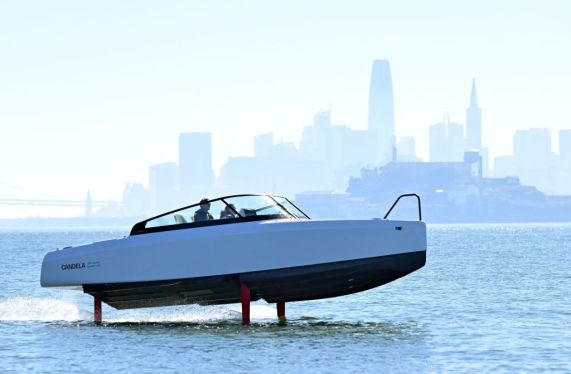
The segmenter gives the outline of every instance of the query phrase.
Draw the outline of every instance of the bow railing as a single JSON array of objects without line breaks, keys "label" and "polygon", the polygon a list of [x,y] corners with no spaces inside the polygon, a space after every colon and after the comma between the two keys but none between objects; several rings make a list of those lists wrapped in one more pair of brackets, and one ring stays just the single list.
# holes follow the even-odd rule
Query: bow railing
[{"label": "bow railing", "polygon": [[422,221],[421,202],[419,195],[415,193],[411,193],[409,194],[404,194],[399,196],[395,201],[387,212],[384,217],[384,219],[387,219],[390,214],[395,207],[397,205],[401,198],[406,197],[416,197],[418,206],[418,217],[419,221]]}]

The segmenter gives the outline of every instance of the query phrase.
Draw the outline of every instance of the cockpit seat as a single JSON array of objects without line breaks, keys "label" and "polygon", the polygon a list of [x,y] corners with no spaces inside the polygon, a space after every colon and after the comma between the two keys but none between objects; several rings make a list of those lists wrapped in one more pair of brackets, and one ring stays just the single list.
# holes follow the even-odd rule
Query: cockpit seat
[{"label": "cockpit seat", "polygon": [[174,217],[176,223],[178,224],[187,223],[187,221],[183,216],[179,214],[175,214]]},{"label": "cockpit seat", "polygon": [[246,217],[255,216],[257,215],[255,210],[253,209],[242,208],[239,213],[241,216]]}]

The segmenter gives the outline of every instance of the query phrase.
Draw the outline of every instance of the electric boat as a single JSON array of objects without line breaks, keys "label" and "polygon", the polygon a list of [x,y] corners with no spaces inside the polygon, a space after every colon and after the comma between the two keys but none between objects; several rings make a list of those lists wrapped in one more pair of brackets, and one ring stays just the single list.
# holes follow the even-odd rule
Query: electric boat
[{"label": "electric boat", "polygon": [[[101,319],[101,301],[117,309],[153,307],[187,304],[211,305],[242,302],[243,314],[248,314],[249,302],[262,299],[269,303],[278,303],[278,313],[285,317],[284,303],[288,302],[336,297],[366,290],[391,282],[424,266],[426,259],[426,228],[421,216],[420,198],[416,194],[400,195],[383,219],[357,220],[312,220],[287,198],[268,195],[235,195],[213,199],[158,215],[135,224],[129,235],[123,238],[56,250],[46,254],[41,268],[41,286],[79,289],[95,298],[95,320]],[[418,201],[418,221],[389,220],[388,216],[401,197],[414,196]]]}]

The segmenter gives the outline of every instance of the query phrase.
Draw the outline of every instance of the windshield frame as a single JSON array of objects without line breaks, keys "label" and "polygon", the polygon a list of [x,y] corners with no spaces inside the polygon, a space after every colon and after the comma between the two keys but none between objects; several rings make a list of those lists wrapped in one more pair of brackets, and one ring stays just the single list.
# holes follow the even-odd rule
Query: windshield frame
[{"label": "windshield frame", "polygon": [[[254,196],[266,197],[272,200],[274,204],[290,216],[285,219],[292,219],[296,220],[305,219],[310,219],[309,216],[287,198],[282,196],[274,196],[266,194],[237,194],[207,200],[210,202],[220,201],[232,210],[236,214],[237,218],[211,220],[199,222],[192,222],[146,227],[148,222],[186,210],[200,207],[200,202],[163,213],[136,223],[131,230],[130,235],[134,235],[198,227],[221,225],[243,222],[265,220],[284,219],[283,215],[277,214],[254,216],[243,216],[231,206],[231,203],[226,202],[226,199]],[[304,216],[302,217],[296,212],[292,212],[276,199],[284,199],[300,213]]]}]

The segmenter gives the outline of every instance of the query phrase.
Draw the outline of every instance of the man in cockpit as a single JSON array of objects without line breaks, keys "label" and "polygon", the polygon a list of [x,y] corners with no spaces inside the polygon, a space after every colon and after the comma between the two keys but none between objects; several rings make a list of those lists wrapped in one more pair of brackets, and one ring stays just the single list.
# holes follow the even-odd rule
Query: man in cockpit
[{"label": "man in cockpit", "polygon": [[210,207],[210,203],[208,199],[204,198],[200,200],[200,207],[195,213],[193,217],[193,221],[196,222],[211,220],[213,220],[213,216],[211,215],[209,211]]},{"label": "man in cockpit", "polygon": [[236,218],[239,216],[236,213],[236,208],[234,204],[227,204],[224,209],[221,211],[220,216],[221,219]]}]

